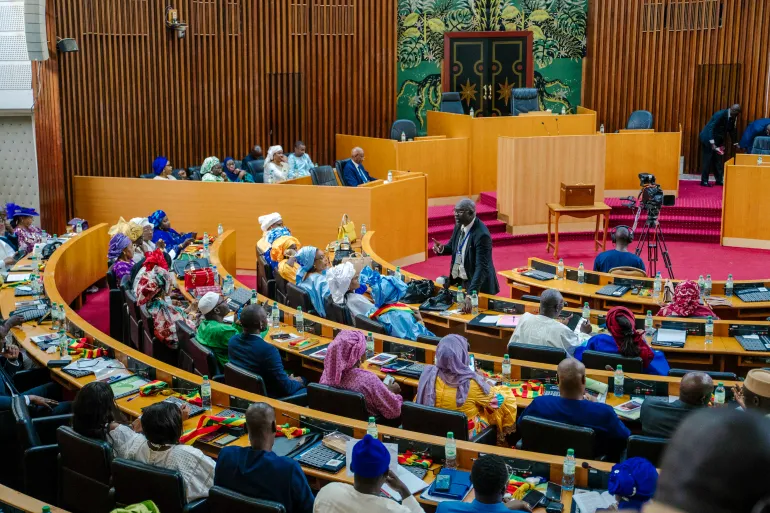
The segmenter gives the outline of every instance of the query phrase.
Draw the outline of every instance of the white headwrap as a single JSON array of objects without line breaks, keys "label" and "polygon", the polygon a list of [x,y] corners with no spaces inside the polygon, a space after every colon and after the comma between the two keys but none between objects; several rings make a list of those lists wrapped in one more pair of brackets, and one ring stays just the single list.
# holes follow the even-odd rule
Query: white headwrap
[{"label": "white headwrap", "polygon": [[152,223],[150,222],[149,222],[148,218],[141,218],[137,217],[130,220],[130,222],[134,223],[142,227],[143,228],[147,226],[153,227]]},{"label": "white headwrap", "polygon": [[280,214],[276,212],[261,216],[258,218],[261,228],[263,232],[267,232],[273,225],[282,220],[282,218]]},{"label": "white headwrap", "polygon": [[356,273],[355,268],[351,262],[344,262],[328,270],[326,274],[327,281],[333,300],[336,304],[343,304],[345,296]]},{"label": "white headwrap", "polygon": [[274,145],[276,146],[271,146],[268,150],[268,151],[265,162],[268,163],[273,161],[273,158],[276,152],[280,151],[283,152],[283,148],[279,145]]}]

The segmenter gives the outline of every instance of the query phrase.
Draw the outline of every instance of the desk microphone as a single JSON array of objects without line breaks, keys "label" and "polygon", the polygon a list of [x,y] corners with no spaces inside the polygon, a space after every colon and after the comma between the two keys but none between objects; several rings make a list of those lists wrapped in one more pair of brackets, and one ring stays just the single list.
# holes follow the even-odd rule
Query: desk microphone
[{"label": "desk microphone", "polygon": [[559,122],[559,118],[557,117],[556,116],[555,120],[557,131],[557,135],[561,136],[560,131]]},{"label": "desk microphone", "polygon": [[547,133],[548,136],[551,136],[551,134],[543,120],[541,123],[545,129]]},{"label": "desk microphone", "polygon": [[597,470],[597,471],[599,470],[591,466],[588,462],[585,461],[581,463],[582,468],[583,468],[587,470]]}]

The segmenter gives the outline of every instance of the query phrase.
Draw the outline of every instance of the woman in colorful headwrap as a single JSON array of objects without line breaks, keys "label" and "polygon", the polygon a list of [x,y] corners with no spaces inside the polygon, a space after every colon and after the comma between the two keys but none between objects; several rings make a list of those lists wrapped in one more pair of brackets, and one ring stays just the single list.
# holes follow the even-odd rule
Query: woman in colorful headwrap
[{"label": "woman in colorful headwrap", "polygon": [[223,171],[222,165],[217,157],[212,156],[205,159],[201,167],[200,171],[202,178],[201,182],[224,182],[229,181]]},{"label": "woman in colorful headwrap", "polygon": [[156,176],[153,178],[156,180],[177,180],[172,174],[173,169],[171,164],[168,158],[164,156],[159,156],[153,161],[152,166],[153,172]]},{"label": "woman in colorful headwrap", "polygon": [[283,236],[291,236],[291,232],[288,228],[284,226],[282,218],[279,213],[275,212],[270,214],[264,215],[258,218],[263,234],[262,238],[257,243],[257,253],[263,255],[268,264],[273,268],[277,267],[277,263],[273,261],[270,254],[272,246],[276,239]]},{"label": "woman in colorful headwrap", "polygon": [[658,312],[657,316],[666,317],[706,317],[710,316],[714,319],[718,319],[715,313],[707,306],[700,304],[700,290],[698,284],[693,281],[689,280],[680,283],[675,287],[673,301],[667,305],[661,308]]},{"label": "woman in colorful headwrap", "polygon": [[634,314],[627,307],[613,307],[607,312],[606,323],[608,334],[597,334],[590,338],[585,345],[577,347],[574,354],[575,358],[582,361],[583,352],[589,350],[621,355],[625,357],[634,358],[639,357],[643,360],[644,371],[649,374],[667,376],[670,368],[665,356],[661,351],[651,349],[645,340],[643,330],[637,330]]},{"label": "woman in colorful headwrap", "polygon": [[264,183],[278,183],[288,179],[289,169],[288,161],[284,155],[283,148],[279,145],[269,147],[265,162],[264,171]]},{"label": "woman in colorful headwrap", "polygon": [[144,259],[146,253],[155,250],[156,246],[152,241],[154,229],[152,223],[146,218],[132,218],[130,222],[142,227],[142,236],[135,243],[135,253],[133,259],[135,262],[139,262],[143,257]]},{"label": "woman in colorful headwrap", "polygon": [[119,285],[124,276],[130,275],[134,263],[132,259],[134,252],[133,245],[129,237],[121,233],[116,233],[110,240],[108,252],[108,259],[113,262],[112,270]]},{"label": "woman in colorful headwrap", "polygon": [[[273,267],[280,272],[280,264],[286,260],[296,255],[296,253],[301,247],[300,241],[292,236],[281,236],[276,239],[271,246],[270,255]],[[286,263],[284,263],[284,273],[287,272],[285,268]]]},{"label": "woman in colorful headwrap", "polygon": [[639,511],[645,503],[651,500],[655,492],[658,478],[658,473],[654,465],[644,458],[638,457],[633,457],[613,466],[608,480],[608,492],[615,496],[618,510],[632,510]]},{"label": "woman in colorful headwrap", "polygon": [[326,276],[326,272],[329,267],[329,262],[325,253],[321,250],[313,246],[304,246],[297,253],[294,259],[298,268],[295,278],[296,285],[301,289],[307,292],[311,300],[314,309],[320,316],[325,317],[326,313],[324,302],[326,297],[330,294]]},{"label": "woman in colorful headwrap", "polygon": [[11,225],[17,238],[19,250],[27,254],[33,250],[35,245],[42,242],[42,230],[33,225],[34,218],[40,215],[32,208],[28,208],[19,206],[13,203],[8,203],[6,207],[7,215],[11,220]]},{"label": "woman in colorful headwrap", "polygon": [[474,434],[480,432],[488,426],[494,424],[497,428],[498,445],[506,445],[505,436],[514,432],[516,427],[516,400],[508,386],[492,386],[486,382],[484,378],[468,367],[470,362],[467,339],[459,335],[451,334],[442,338],[436,349],[436,364],[426,366],[420,378],[415,401],[419,404],[463,412],[469,420],[469,429],[472,421]]},{"label": "woman in colorful headwrap", "polygon": [[360,331],[348,330],[342,330],[329,345],[327,354],[324,360],[324,370],[320,378],[321,384],[361,393],[364,395],[368,412],[375,416],[380,415],[387,419],[395,419],[400,416],[403,399],[400,395],[400,386],[395,382],[387,386],[373,373],[360,367],[363,362],[366,351],[366,342],[364,334]]},{"label": "woman in colorful headwrap", "polygon": [[243,170],[236,168],[235,160],[231,157],[225,157],[222,163],[227,179],[232,182],[254,183],[253,177],[250,174]]},{"label": "woman in colorful headwrap", "polygon": [[146,305],[149,314],[153,316],[154,335],[171,348],[176,348],[178,341],[176,331],[176,321],[182,321],[188,324],[194,330],[196,325],[186,317],[187,313],[180,307],[172,304],[169,296],[173,283],[173,278],[168,271],[168,265],[162,250],[156,250],[147,254],[144,265],[144,272],[140,277],[134,292],[137,299],[137,306]]},{"label": "woman in colorful headwrap", "polygon": [[170,253],[173,253],[172,258],[178,256],[187,246],[193,242],[195,234],[191,233],[180,234],[171,227],[170,222],[166,214],[163,210],[158,210],[147,218],[154,228],[152,240],[158,248],[166,250]]}]

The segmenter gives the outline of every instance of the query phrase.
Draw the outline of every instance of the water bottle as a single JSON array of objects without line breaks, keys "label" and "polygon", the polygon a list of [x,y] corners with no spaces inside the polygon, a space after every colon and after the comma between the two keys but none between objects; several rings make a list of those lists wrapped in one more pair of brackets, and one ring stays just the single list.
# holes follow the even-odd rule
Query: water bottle
[{"label": "water bottle", "polygon": [[366,233],[366,226],[367,225],[363,224],[361,226],[361,237],[363,237]]},{"label": "water bottle", "polygon": [[392,171],[388,171],[387,177],[387,181],[388,183],[392,183],[393,181],[393,176]]},{"label": "water bottle", "polygon": [[565,268],[563,259],[559,259],[559,261],[557,267],[557,278],[560,279],[564,279],[565,273]]},{"label": "water bottle", "polygon": [[224,231],[222,223],[220,223],[219,222],[218,227],[217,231],[219,237],[220,236],[222,235]]},{"label": "water bottle", "polygon": [[456,441],[453,432],[448,432],[445,447],[445,469],[457,469],[457,458]]},{"label": "water bottle", "polygon": [[297,306],[297,311],[295,315],[295,327],[298,333],[302,334],[303,332],[304,334],[304,320],[301,306]]},{"label": "water bottle", "polygon": [[763,158],[760,154],[757,159],[757,165],[762,165],[763,163]]},{"label": "water bottle", "polygon": [[343,238],[343,243],[347,244],[351,243],[350,242],[349,238],[347,234],[345,234]]},{"label": "water bottle", "polygon": [[61,321],[59,311],[56,303],[51,303],[51,315],[52,323],[51,330],[58,332],[61,327]]},{"label": "water bottle", "polygon": [[271,322],[272,328],[276,329],[280,328],[280,311],[278,306],[277,301],[274,301],[272,306],[271,313]]},{"label": "water bottle", "polygon": [[585,282],[585,271],[584,264],[581,262],[578,268],[578,280],[577,280],[579,284],[584,284]]},{"label": "water bottle", "polygon": [[659,298],[661,294],[662,288],[662,280],[661,273],[657,271],[654,282],[653,295],[655,298]]},{"label": "water bottle", "polygon": [[651,310],[648,310],[645,319],[645,334],[648,336],[652,336],[654,332],[654,327],[653,318]]},{"label": "water bottle", "polygon": [[705,280],[703,276],[704,275],[700,275],[698,280],[699,292],[700,296],[703,297],[705,288]]},{"label": "water bottle", "polygon": [[705,344],[710,346],[713,342],[713,333],[714,329],[713,318],[712,316],[708,316],[705,327]]},{"label": "water bottle", "polygon": [[574,489],[575,479],[575,458],[573,449],[568,449],[567,454],[564,460],[563,468],[562,489],[566,491],[571,491]]},{"label": "water bottle", "polygon": [[561,115],[566,115],[566,109],[563,105],[562,107],[561,111]]},{"label": "water bottle", "polygon": [[63,330],[68,330],[66,313],[65,309],[64,304],[59,304],[58,306],[59,310],[60,324],[60,329]]},{"label": "water bottle", "polygon": [[618,365],[614,375],[614,395],[617,397],[622,397],[624,394],[624,376],[623,372],[622,365]]},{"label": "water bottle", "polygon": [[461,305],[464,304],[465,300],[465,295],[463,291],[462,287],[458,287],[458,289],[456,299],[457,303]]},{"label": "water bottle", "polygon": [[51,511],[50,506],[46,505],[42,507],[42,513],[51,513]]},{"label": "water bottle", "polygon": [[58,334],[58,342],[60,354],[61,357],[68,355],[68,339],[64,330],[65,329],[59,329]]},{"label": "water bottle", "polygon": [[716,387],[714,395],[715,399],[715,404],[718,406],[723,406],[725,402],[725,397],[726,393],[724,385],[722,382],[719,382],[717,387]]},{"label": "water bottle", "polygon": [[216,265],[212,265],[213,276],[215,285],[219,285],[220,281],[220,279],[218,274],[217,267]]},{"label": "water bottle", "polygon": [[712,279],[710,274],[707,274],[705,282],[704,292],[704,296],[706,297],[710,297],[712,292]]},{"label": "water bottle", "polygon": [[233,293],[234,289],[234,282],[233,277],[229,275],[225,277],[223,287],[223,294],[227,296],[229,296]]},{"label": "water bottle", "polygon": [[78,234],[82,233],[83,229],[81,220],[80,222],[79,220],[76,225],[76,233]]},{"label": "water bottle", "polygon": [[47,244],[51,242],[51,240],[50,236],[47,232],[46,230],[42,230],[41,236],[41,240]]},{"label": "water bottle", "polygon": [[378,430],[374,416],[368,418],[367,434],[371,436],[376,439],[378,438]]},{"label": "water bottle", "polygon": [[406,136],[405,132],[402,131],[401,136],[401,142],[406,142],[407,139]]},{"label": "water bottle", "polygon": [[502,369],[503,380],[507,382],[510,381],[511,375],[511,366],[510,359],[509,355],[505,354],[503,358]]},{"label": "water bottle", "polygon": [[209,252],[208,236],[207,232],[204,232],[203,237],[203,258],[209,258],[210,253]]},{"label": "water bottle", "polygon": [[469,113],[470,117],[473,118],[475,117],[474,111],[473,107],[471,107]]},{"label": "water bottle", "polygon": [[375,353],[375,346],[373,334],[372,332],[368,332],[366,336],[366,355],[367,359],[373,357]]},{"label": "water bottle", "polygon": [[585,302],[583,307],[582,314],[582,318],[588,321],[590,321],[590,310],[589,303]]},{"label": "water bottle", "polygon": [[252,290],[252,295],[251,299],[250,304],[254,305],[258,304],[257,296],[257,292],[256,290]]},{"label": "water bottle", "polygon": [[472,310],[473,315],[478,315],[479,311],[479,300],[477,291],[473,290],[470,297],[471,302]]},{"label": "water bottle", "polygon": [[734,285],[733,280],[733,275],[729,273],[725,286],[725,296],[728,297],[732,297],[733,295],[733,289]]},{"label": "water bottle", "polygon": [[601,124],[600,127],[600,133],[603,134],[605,133],[605,128],[604,124]]},{"label": "water bottle", "polygon": [[202,408],[206,410],[211,410],[211,385],[207,375],[204,375],[200,390],[202,402]]},{"label": "water bottle", "polygon": [[394,277],[399,281],[403,281],[403,279],[401,271],[400,266],[397,266],[395,271],[394,273]]}]

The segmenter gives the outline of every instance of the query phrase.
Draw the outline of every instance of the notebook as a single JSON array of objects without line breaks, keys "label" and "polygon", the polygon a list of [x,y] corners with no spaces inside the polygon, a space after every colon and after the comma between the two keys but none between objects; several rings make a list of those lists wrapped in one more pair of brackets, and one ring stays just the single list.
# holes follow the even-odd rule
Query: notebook
[{"label": "notebook", "polygon": [[518,325],[519,317],[512,315],[501,315],[496,325],[499,327],[515,327]]},{"label": "notebook", "polygon": [[447,474],[451,476],[451,484],[448,491],[442,492],[437,491],[435,487],[437,480],[434,480],[427,492],[432,497],[447,500],[455,500],[462,501],[468,494],[472,487],[470,479],[470,473],[466,471],[442,468],[438,475],[443,475]]}]

